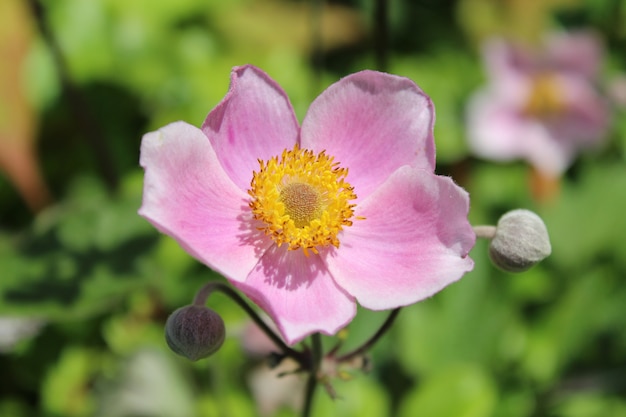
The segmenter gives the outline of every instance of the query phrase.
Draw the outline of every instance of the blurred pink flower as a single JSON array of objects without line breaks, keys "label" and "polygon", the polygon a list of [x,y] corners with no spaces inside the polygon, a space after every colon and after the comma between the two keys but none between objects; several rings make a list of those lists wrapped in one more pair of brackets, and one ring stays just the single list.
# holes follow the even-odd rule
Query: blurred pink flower
[{"label": "blurred pink flower", "polygon": [[346,77],[328,88],[312,104],[300,128],[285,92],[262,71],[250,65],[233,69],[229,91],[221,103],[209,113],[201,129],[179,121],[143,136],[140,163],[145,169],[143,204],[138,212],[160,230],[176,239],[185,250],[224,276],[272,317],[286,341],[292,345],[314,331],[331,335],[351,321],[356,311],[356,301],[368,309],[381,310],[411,304],[434,294],[474,267],[468,254],[476,238],[467,219],[469,200],[467,193],[449,178],[434,175],[435,155],[433,134],[434,112],[431,100],[409,79],[366,70]]},{"label": "blurred pink flower", "polygon": [[547,38],[541,50],[533,50],[499,40],[488,42],[484,50],[489,85],[470,99],[468,109],[468,134],[471,146],[476,154],[489,159],[500,160],[525,159],[539,171],[552,176],[558,176],[569,167],[580,150],[598,145],[605,137],[609,125],[610,113],[607,101],[599,94],[595,84],[602,61],[602,49],[597,38],[587,32],[555,34]]}]

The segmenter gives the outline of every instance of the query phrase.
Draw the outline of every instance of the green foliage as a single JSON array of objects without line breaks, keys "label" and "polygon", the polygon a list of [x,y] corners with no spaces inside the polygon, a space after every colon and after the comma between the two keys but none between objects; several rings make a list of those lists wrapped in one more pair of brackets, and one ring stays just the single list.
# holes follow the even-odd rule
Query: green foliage
[{"label": "green foliage", "polygon": [[481,368],[467,365],[457,365],[441,369],[433,377],[426,379],[423,383],[407,394],[405,401],[401,404],[399,417],[422,416],[463,417],[486,417],[492,415],[497,396],[497,391],[494,383],[484,372]]}]

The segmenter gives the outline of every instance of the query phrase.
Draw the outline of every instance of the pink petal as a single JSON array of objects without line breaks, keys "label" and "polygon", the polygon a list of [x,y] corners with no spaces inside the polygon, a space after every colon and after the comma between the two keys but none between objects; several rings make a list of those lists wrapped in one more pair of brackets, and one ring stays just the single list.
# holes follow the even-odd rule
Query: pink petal
[{"label": "pink petal", "polygon": [[430,99],[417,85],[407,78],[371,71],[363,71],[344,78],[329,87],[312,103],[304,120],[301,131],[301,146],[318,152],[324,150],[344,167],[349,169],[348,182],[353,186],[359,199],[365,198],[401,166],[408,165],[434,171],[435,155],[433,134],[434,108]]},{"label": "pink petal", "polygon": [[353,298],[339,288],[327,271],[319,255],[310,254],[307,258],[301,250],[289,251],[284,247],[271,247],[263,256],[258,264],[250,274],[245,282],[233,283],[251,299],[270,315],[278,327],[287,343],[294,344],[316,331],[331,335],[349,323],[356,313],[356,305]]},{"label": "pink petal", "polygon": [[394,173],[389,180],[362,202],[356,214],[367,218],[356,222],[344,231],[339,248],[326,258],[328,269],[339,285],[356,298],[360,304],[367,308],[376,310],[393,308],[410,304],[430,296],[461,277],[465,273],[473,268],[473,262],[468,254],[475,241],[475,235],[467,219],[469,204],[468,194],[449,178],[438,176],[426,171],[404,166]]},{"label": "pink petal", "polygon": [[556,131],[545,124],[535,120],[529,119],[526,123],[520,126],[519,134],[523,140],[521,143],[521,150],[520,157],[525,159],[534,167],[539,171],[552,176],[558,176],[567,169],[574,157],[575,151],[573,144],[567,137],[555,136]]},{"label": "pink petal", "polygon": [[573,157],[574,149],[571,142],[565,136],[563,141],[560,136],[555,136],[559,129],[551,128],[539,119],[528,118],[521,115],[519,109],[510,107],[507,103],[503,103],[498,96],[488,91],[481,91],[473,96],[469,101],[467,126],[469,143],[474,153],[480,157],[500,161],[509,161],[517,159],[524,159],[528,161],[539,170],[549,175],[558,175],[566,169]]},{"label": "pink petal", "polygon": [[536,63],[529,51],[518,45],[514,45],[501,39],[493,39],[485,43],[482,49],[483,57],[493,90],[498,92],[501,100],[513,106],[524,106],[531,88],[531,76],[535,70]]},{"label": "pink petal", "polygon": [[583,78],[562,74],[559,79],[562,85],[563,97],[567,106],[567,112],[559,126],[567,137],[579,148],[587,147],[605,139],[610,125],[610,107],[608,101],[600,95],[594,85]]},{"label": "pink petal", "polygon": [[587,31],[576,31],[578,32],[560,33],[552,33],[546,40],[545,53],[552,66],[562,71],[569,71],[590,79],[595,79],[599,74],[603,59],[604,52],[599,36],[593,32]]},{"label": "pink petal", "polygon": [[293,149],[298,137],[299,126],[289,99],[279,85],[258,68],[249,65],[234,68],[231,74],[231,83],[229,91],[221,103],[210,112],[201,129],[210,140],[221,164],[232,180],[243,190],[249,189],[253,171],[259,171],[258,159],[267,160],[273,156],[280,155],[284,149]]},{"label": "pink petal", "polygon": [[257,262],[260,255],[272,242],[260,235],[252,223],[245,219],[248,196],[234,184],[222,168],[208,139],[199,129],[183,122],[177,122],[145,135],[142,140],[140,164],[145,170],[143,201],[139,214],[145,217],[160,231],[175,238],[185,250],[218,272],[234,280],[244,280]]},{"label": "pink petal", "polygon": [[467,123],[468,141],[474,153],[481,157],[497,160],[505,161],[521,157],[526,143],[525,131],[526,119],[520,116],[519,109],[502,100],[500,95],[491,90],[485,90],[475,93],[469,100],[467,109]]}]

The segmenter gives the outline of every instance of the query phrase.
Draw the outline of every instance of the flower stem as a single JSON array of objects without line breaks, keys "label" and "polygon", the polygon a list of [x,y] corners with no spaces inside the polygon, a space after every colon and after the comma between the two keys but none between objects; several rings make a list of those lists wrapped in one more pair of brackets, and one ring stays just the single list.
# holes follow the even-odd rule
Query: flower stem
[{"label": "flower stem", "polygon": [[72,118],[76,123],[87,143],[92,149],[96,166],[109,191],[113,191],[118,187],[120,180],[120,174],[116,171],[111,149],[108,145],[110,141],[103,134],[104,130],[99,124],[94,116],[93,110],[87,101],[85,96],[73,78],[66,59],[59,42],[48,22],[48,15],[43,3],[49,3],[39,0],[29,0],[29,4],[39,30],[50,54],[53,65],[59,80],[62,91],[68,101],[69,108],[72,113]]},{"label": "flower stem", "polygon": [[376,66],[376,69],[383,72],[387,71],[388,63],[388,35],[389,31],[388,22],[388,0],[375,0],[374,11],[374,50]]},{"label": "flower stem", "polygon": [[284,341],[275,333],[246,301],[234,290],[229,286],[220,282],[208,282],[195,294],[193,305],[203,306],[212,292],[218,291],[229,297],[239,305],[251,318],[255,323],[272,341],[283,353],[286,356],[290,357],[298,362],[302,367],[306,367],[306,357],[300,352],[293,349],[286,345]]},{"label": "flower stem", "polygon": [[322,347],[320,333],[316,333],[311,336],[312,350],[309,374],[306,387],[305,396],[305,403],[302,412],[302,417],[310,417],[315,390],[318,382],[318,373],[322,357]]},{"label": "flower stem", "polygon": [[374,335],[361,346],[353,351],[343,355],[337,358],[337,362],[343,362],[351,360],[357,356],[361,355],[370,349],[391,327],[401,309],[400,307],[393,310],[389,315],[385,321]]},{"label": "flower stem", "polygon": [[496,231],[496,226],[488,225],[479,225],[477,226],[473,226],[474,233],[475,233],[478,238],[480,238],[493,239],[495,235]]}]

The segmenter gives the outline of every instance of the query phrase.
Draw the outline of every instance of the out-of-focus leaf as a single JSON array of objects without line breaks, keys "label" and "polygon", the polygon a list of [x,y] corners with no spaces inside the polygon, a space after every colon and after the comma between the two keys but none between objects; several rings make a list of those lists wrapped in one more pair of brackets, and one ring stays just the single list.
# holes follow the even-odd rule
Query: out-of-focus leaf
[{"label": "out-of-focus leaf", "polygon": [[441,369],[436,373],[427,378],[412,391],[408,393],[400,407],[398,417],[487,417],[491,415],[498,397],[497,390],[493,380],[479,367],[468,365],[458,364]]},{"label": "out-of-focus leaf", "polygon": [[14,400],[9,399],[7,400],[0,400],[0,415],[6,416],[19,417],[24,417],[32,415],[29,410],[26,404],[16,399]]},{"label": "out-of-focus leaf", "polygon": [[551,255],[551,261],[568,270],[575,270],[603,255],[615,254],[611,256],[622,266],[626,266],[626,233],[616,232],[626,230],[626,218],[623,214],[623,209],[626,205],[626,166],[622,163],[613,164],[607,163],[582,167],[577,183],[565,182],[563,185],[562,196],[558,203],[545,210],[544,219],[550,233],[553,247],[558,249]]},{"label": "out-of-focus leaf", "polygon": [[0,253],[3,277],[0,281],[0,313],[31,314],[37,317],[47,318],[90,315],[120,301],[131,289],[145,286],[150,278],[141,274],[140,261],[148,255],[158,239],[158,233],[136,214],[141,200],[138,194],[114,198],[108,197],[98,182],[86,180],[76,186],[67,200],[42,214],[31,232],[26,234],[7,251]]},{"label": "out-of-focus leaf", "polygon": [[525,373],[541,383],[552,383],[562,369],[571,359],[592,346],[596,337],[613,325],[610,311],[614,302],[622,305],[623,301],[616,297],[613,280],[603,268],[597,270],[589,271],[582,275],[568,277],[573,281],[569,282],[562,295],[552,303],[551,309],[534,324],[529,338],[528,349],[522,364]]},{"label": "out-of-focus leaf", "polygon": [[580,0],[537,0],[515,1],[483,0],[463,0],[458,3],[457,12],[460,26],[466,31],[469,38],[479,45],[486,38],[497,36],[504,36],[533,41],[538,39],[548,29],[551,17],[551,12],[558,8],[574,6],[580,3]]},{"label": "out-of-focus leaf", "polygon": [[103,324],[102,335],[111,351],[121,356],[130,355],[149,343],[156,346],[163,344],[164,336],[164,331],[162,323],[155,322],[155,318],[158,314],[155,297],[150,292],[138,291],[129,296],[128,304],[128,311],[123,314],[112,316]]},{"label": "out-of-focus leaf", "polygon": [[467,274],[458,282],[451,285],[430,299],[404,309],[398,318],[394,331],[395,342],[392,347],[408,373],[417,376],[430,375],[451,364],[460,362],[481,364],[488,367],[521,356],[525,341],[525,330],[515,310],[511,308],[506,282],[499,271],[495,271],[486,258],[485,242],[480,241],[470,255],[476,260],[475,270]]},{"label": "out-of-focus leaf", "polygon": [[[466,187],[470,193],[472,202],[471,213],[474,221],[483,224],[496,224],[499,217],[509,210],[521,207],[533,209],[533,205],[530,194],[529,182],[530,178],[530,170],[522,164],[515,163],[507,164],[480,163],[472,166],[471,180]],[[549,233],[552,230],[548,226]]]},{"label": "out-of-focus leaf", "polygon": [[[329,49],[349,45],[363,38],[365,34],[363,22],[357,12],[344,6],[322,3],[319,11],[314,10],[310,3],[304,2],[292,2],[277,0],[246,1],[239,8],[231,10],[222,10],[225,14],[215,16],[215,22],[218,28],[225,34],[228,41],[237,47],[252,50],[260,48],[265,49],[269,47],[284,46],[307,53],[316,46],[313,42],[313,30],[318,30],[320,38],[319,45],[322,49]],[[313,28],[315,16],[318,11],[320,20],[319,27]]]},{"label": "out-of-focus leaf", "polygon": [[344,381],[336,380],[332,381],[332,385],[338,396],[334,401],[321,387],[317,390],[312,414],[316,417],[336,416],[349,417],[384,417],[389,415],[390,406],[389,399],[387,395],[380,385],[375,383],[373,379],[366,376],[360,375],[349,381]]},{"label": "out-of-focus leaf", "polygon": [[626,417],[626,402],[623,397],[611,396],[592,392],[588,393],[584,393],[569,395],[560,401],[560,403],[556,408],[556,415],[560,417]]},{"label": "out-of-focus leaf", "polygon": [[231,390],[221,395],[206,395],[198,405],[198,411],[196,415],[203,417],[211,417],[215,415],[230,415],[240,417],[258,417],[253,403],[251,399],[247,394],[240,391]]},{"label": "out-of-focus leaf", "polygon": [[101,354],[77,347],[69,347],[64,350],[60,359],[52,368],[43,382],[42,395],[45,410],[52,415],[61,415],[69,417],[77,417],[94,415],[95,403],[93,394],[88,388],[94,377],[101,370],[102,362]]},{"label": "out-of-focus leaf", "polygon": [[493,413],[492,417],[524,417],[531,416],[536,407],[536,401],[533,391],[526,387],[515,387],[509,392],[501,392]]}]

